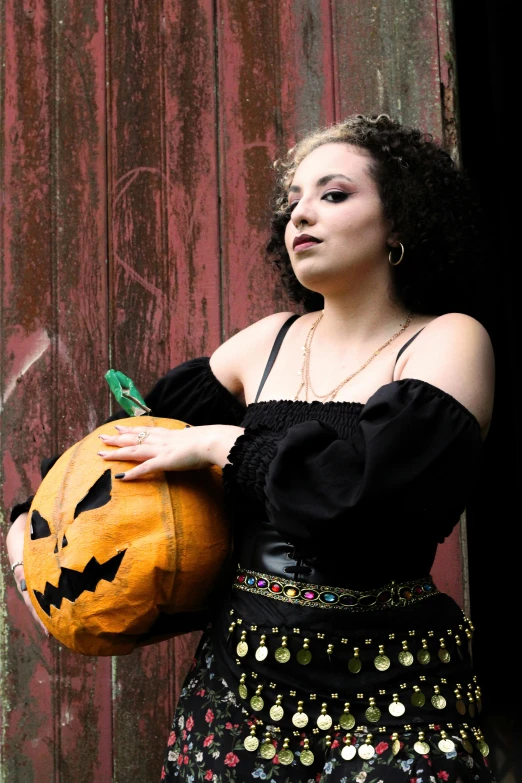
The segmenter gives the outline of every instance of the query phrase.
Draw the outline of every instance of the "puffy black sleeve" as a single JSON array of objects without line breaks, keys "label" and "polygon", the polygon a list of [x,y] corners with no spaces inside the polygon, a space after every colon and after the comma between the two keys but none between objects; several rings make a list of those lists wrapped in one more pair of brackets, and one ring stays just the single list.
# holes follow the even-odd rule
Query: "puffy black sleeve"
[{"label": "puffy black sleeve", "polygon": [[349,439],[341,439],[335,429],[321,421],[307,421],[291,427],[284,433],[247,429],[231,450],[224,473],[225,483],[236,482],[243,493],[256,497],[264,503],[268,517],[285,539],[305,550],[321,545],[321,537],[328,530],[330,545],[336,531],[367,529],[374,523],[401,531],[407,526],[436,525],[439,541],[448,535],[464,509],[469,491],[477,471],[482,445],[479,425],[473,415],[455,399],[440,389],[422,381],[407,379],[385,385],[376,392],[362,409],[355,431]]},{"label": "puffy black sleeve", "polygon": [[[224,424],[239,425],[244,415],[244,408],[232,394],[223,386],[212,372],[208,357],[200,357],[185,362],[172,369],[158,381],[144,398],[153,415],[158,417],[173,418],[181,420],[196,426],[211,424]],[[12,523],[20,514],[29,510],[33,495],[23,502],[14,506],[9,516]],[[41,468],[42,479],[60,456],[42,459]],[[111,421],[127,417],[127,413],[121,409],[105,421]]]}]

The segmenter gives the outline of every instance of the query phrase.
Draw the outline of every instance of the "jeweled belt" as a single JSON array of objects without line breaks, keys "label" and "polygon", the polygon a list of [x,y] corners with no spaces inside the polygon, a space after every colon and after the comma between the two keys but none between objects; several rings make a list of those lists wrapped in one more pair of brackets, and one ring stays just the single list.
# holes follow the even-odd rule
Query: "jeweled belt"
[{"label": "jeweled belt", "polygon": [[245,591],[298,605],[321,608],[332,608],[353,611],[368,611],[394,607],[402,607],[425,599],[440,593],[430,576],[419,580],[391,582],[381,587],[364,591],[306,583],[277,577],[271,575],[244,569],[239,566],[233,587]]}]

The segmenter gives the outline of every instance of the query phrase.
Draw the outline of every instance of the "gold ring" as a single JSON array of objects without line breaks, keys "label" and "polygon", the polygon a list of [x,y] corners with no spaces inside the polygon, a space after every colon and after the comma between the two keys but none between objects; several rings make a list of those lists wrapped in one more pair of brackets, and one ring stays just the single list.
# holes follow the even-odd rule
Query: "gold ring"
[{"label": "gold ring", "polygon": [[150,433],[145,431],[140,431],[137,436],[137,445],[141,445],[146,438],[147,438]]}]

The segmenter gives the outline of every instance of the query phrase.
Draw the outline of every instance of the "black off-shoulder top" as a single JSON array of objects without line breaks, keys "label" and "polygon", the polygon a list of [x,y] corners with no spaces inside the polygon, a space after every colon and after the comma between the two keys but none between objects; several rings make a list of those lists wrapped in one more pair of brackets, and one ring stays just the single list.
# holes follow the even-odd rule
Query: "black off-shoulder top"
[{"label": "black off-shoulder top", "polygon": [[[383,385],[366,403],[279,401],[257,402],[245,407],[214,377],[207,356],[182,363],[162,377],[145,398],[154,415],[180,419],[194,425],[231,424],[246,428],[231,450],[223,475],[229,504],[235,519],[237,535],[255,535],[255,520],[265,519],[283,538],[302,552],[326,557],[333,565],[349,551],[354,586],[368,581],[368,559],[363,555],[371,545],[373,567],[379,572],[379,584],[395,574],[428,574],[438,545],[450,533],[464,509],[478,466],[482,450],[481,432],[476,418],[453,397],[428,383],[410,378]],[[42,474],[46,473],[53,461],[43,461]],[[122,412],[110,418],[115,420],[126,415]]]}]

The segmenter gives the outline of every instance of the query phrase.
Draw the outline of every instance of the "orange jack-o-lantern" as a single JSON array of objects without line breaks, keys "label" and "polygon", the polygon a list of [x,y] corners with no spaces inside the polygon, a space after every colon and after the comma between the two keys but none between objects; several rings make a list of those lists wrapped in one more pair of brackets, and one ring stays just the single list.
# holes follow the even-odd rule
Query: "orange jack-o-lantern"
[{"label": "orange jack-o-lantern", "polygon": [[[71,650],[90,655],[114,655],[130,653],[135,647],[161,640],[188,630],[185,613],[203,612],[208,607],[211,594],[230,560],[231,534],[223,509],[221,470],[217,467],[195,471],[172,472],[127,482],[113,480],[116,473],[130,469],[136,463],[103,461],[96,453],[100,448],[99,434],[114,434],[113,423],[103,425],[66,451],[47,474],[35,495],[29,514],[24,543],[24,567],[28,591],[37,614],[51,634]],[[175,420],[142,416],[120,421],[127,426],[158,426],[181,430],[186,424]]]}]

